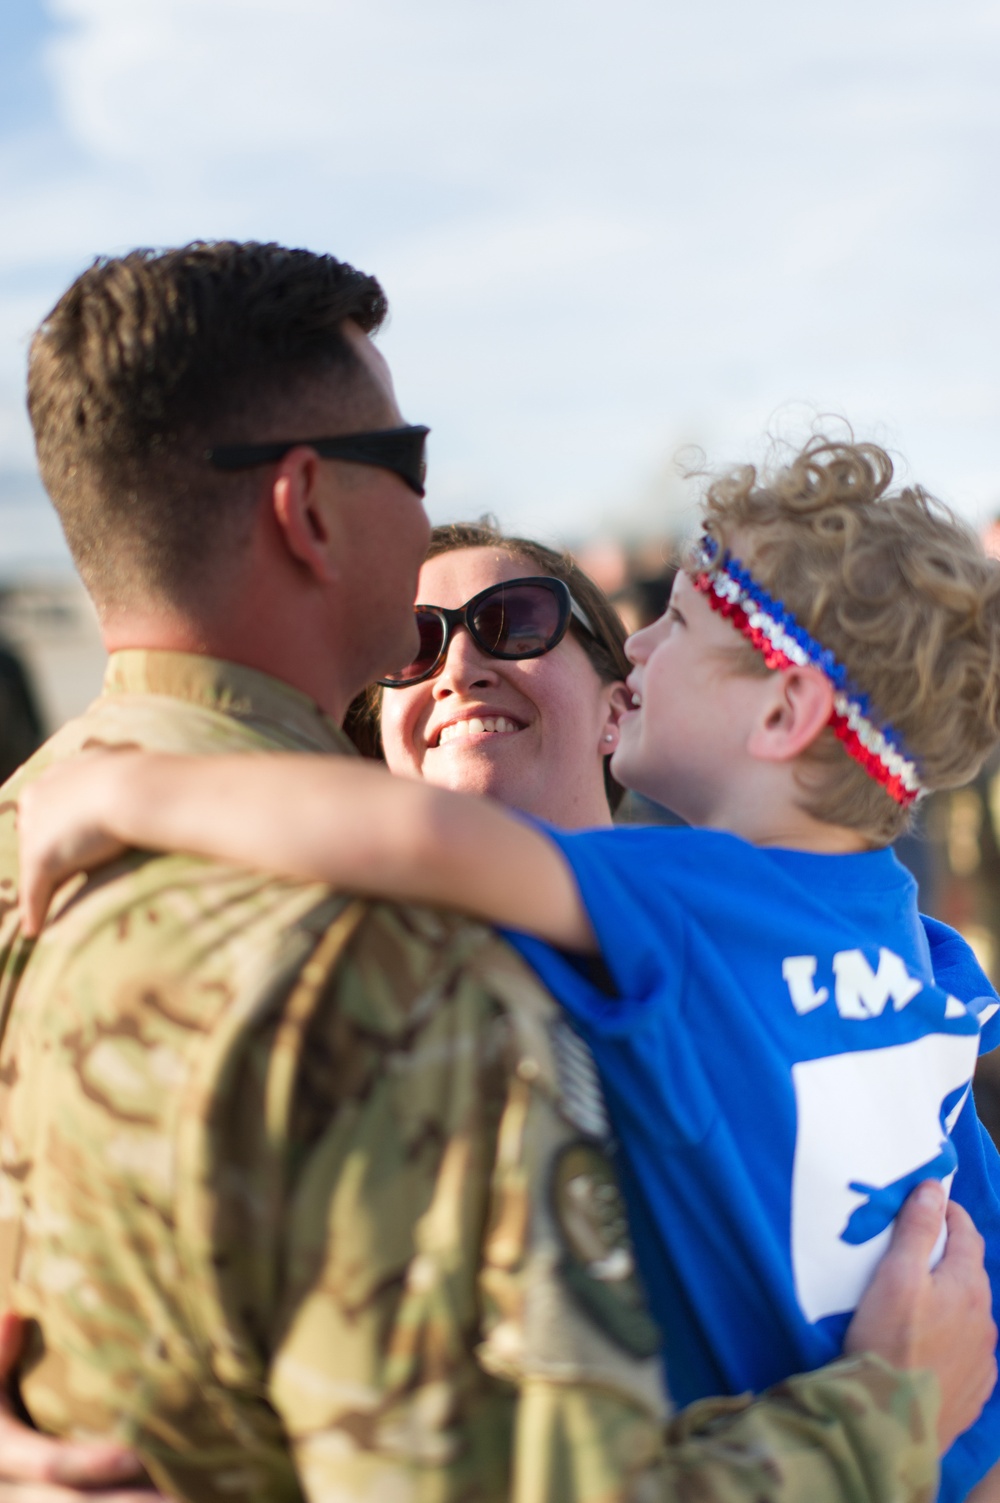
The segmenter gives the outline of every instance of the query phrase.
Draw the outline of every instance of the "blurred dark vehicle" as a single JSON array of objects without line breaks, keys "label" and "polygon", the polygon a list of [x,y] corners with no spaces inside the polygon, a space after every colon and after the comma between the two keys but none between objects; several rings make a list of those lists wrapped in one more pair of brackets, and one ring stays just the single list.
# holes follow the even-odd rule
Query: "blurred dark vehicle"
[{"label": "blurred dark vehicle", "polygon": [[6,781],[13,773],[38,747],[45,738],[35,695],[22,661],[10,647],[0,644],[0,781]]}]

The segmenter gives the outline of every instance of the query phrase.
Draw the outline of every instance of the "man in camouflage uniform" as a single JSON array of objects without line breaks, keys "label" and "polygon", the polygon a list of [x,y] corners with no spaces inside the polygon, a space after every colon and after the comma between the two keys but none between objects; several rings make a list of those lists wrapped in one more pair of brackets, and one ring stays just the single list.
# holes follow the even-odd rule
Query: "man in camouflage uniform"
[{"label": "man in camouflage uniform", "polygon": [[[486,929],[438,912],[370,903],[189,858],[133,856],[67,892],[34,947],[16,926],[16,796],[47,764],[96,744],[137,744],[170,751],[349,751],[337,724],[354,692],[412,650],[412,592],[428,532],[414,466],[378,440],[342,459],[323,458],[308,437],[379,433],[402,425],[387,371],[368,339],[385,311],[378,284],[331,259],[269,247],[219,245],[95,264],[63,297],[33,342],[29,394],[43,475],[112,650],[103,697],[49,742],[6,788],[0,818],[2,1179],[0,1301],[35,1321],[20,1387],[33,1418],[52,1432],[108,1434],[137,1449],[158,1486],[204,1503],[310,1498],[335,1503],[657,1499],[756,1500],[925,1499],[934,1495],[938,1391],[933,1376],[862,1356],[789,1383],[762,1401],[707,1401],[670,1422],[652,1327],[634,1271],[592,1066],[520,960]],[[960,1278],[979,1326],[955,1303],[935,1307],[956,1329],[942,1374],[989,1324],[968,1232],[959,1227]],[[886,1336],[872,1315],[856,1341],[915,1366],[924,1348],[903,1321]],[[213,469],[212,446],[273,442],[266,465]],[[965,1388],[983,1388],[990,1358],[963,1368]],[[926,1305],[930,1281],[918,1265],[914,1287]]]}]

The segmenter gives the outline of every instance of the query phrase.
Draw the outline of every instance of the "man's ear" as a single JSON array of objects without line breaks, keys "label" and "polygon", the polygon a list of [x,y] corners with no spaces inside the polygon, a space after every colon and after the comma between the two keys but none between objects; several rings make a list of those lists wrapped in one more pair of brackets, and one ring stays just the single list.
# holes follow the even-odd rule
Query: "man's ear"
[{"label": "man's ear", "polygon": [[301,445],[289,451],[282,460],[272,488],[271,501],[274,517],[288,553],[321,583],[329,583],[337,580],[338,572],[331,525],[328,474],[329,469],[309,447]]},{"label": "man's ear", "polygon": [[631,707],[631,695],[624,683],[618,681],[611,685],[606,705],[606,716],[601,728],[601,744],[600,748],[602,755],[609,755],[616,749],[619,739],[619,726],[622,715]]},{"label": "man's ear", "polygon": [[828,678],[818,669],[807,666],[774,671],[767,678],[768,692],[763,695],[760,711],[747,742],[747,753],[761,760],[781,762],[794,759],[814,743],[829,722],[833,709],[834,689]]}]

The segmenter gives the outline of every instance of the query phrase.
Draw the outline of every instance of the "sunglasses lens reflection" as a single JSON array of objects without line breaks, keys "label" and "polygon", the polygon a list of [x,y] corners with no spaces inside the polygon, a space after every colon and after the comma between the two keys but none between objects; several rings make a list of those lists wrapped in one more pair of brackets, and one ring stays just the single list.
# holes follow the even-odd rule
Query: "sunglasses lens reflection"
[{"label": "sunglasses lens reflection", "polygon": [[441,666],[443,651],[453,629],[464,625],[482,652],[499,659],[518,660],[540,656],[559,644],[568,623],[572,602],[568,589],[560,580],[512,582],[495,586],[458,609],[415,607],[415,614],[421,643],[417,655],[404,669],[379,681],[389,687],[406,687],[433,676]]},{"label": "sunglasses lens reflection", "polygon": [[559,632],[561,614],[559,603],[555,595],[543,586],[525,585],[500,588],[481,602],[476,610],[471,624],[482,647],[490,654],[515,659],[544,652]]},{"label": "sunglasses lens reflection", "polygon": [[384,682],[399,686],[418,681],[428,675],[434,666],[441,651],[444,634],[444,623],[437,615],[429,611],[418,609],[414,612],[419,635],[419,647],[416,656],[405,668],[387,678]]}]

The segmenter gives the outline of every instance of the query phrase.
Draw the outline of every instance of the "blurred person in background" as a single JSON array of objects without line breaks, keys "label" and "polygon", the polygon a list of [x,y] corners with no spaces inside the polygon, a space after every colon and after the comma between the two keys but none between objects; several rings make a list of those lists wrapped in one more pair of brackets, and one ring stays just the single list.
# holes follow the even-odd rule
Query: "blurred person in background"
[{"label": "blurred person in background", "polygon": [[631,578],[618,590],[611,595],[611,601],[622,620],[629,636],[651,624],[661,616],[667,608],[677,567],[670,565],[654,576],[638,576]]},{"label": "blurred person in background", "polygon": [[[630,579],[611,596],[612,602],[621,617],[629,635],[639,631],[650,625],[661,616],[667,608],[676,571],[675,565],[668,565],[657,575],[642,575]],[[635,790],[627,790],[616,816],[616,823],[624,824],[678,826],[684,823],[676,814]]]},{"label": "blurred person in background", "polygon": [[26,669],[20,657],[13,648],[0,643],[0,781],[6,781],[22,763],[26,761],[42,742],[44,734],[36,697]]}]

